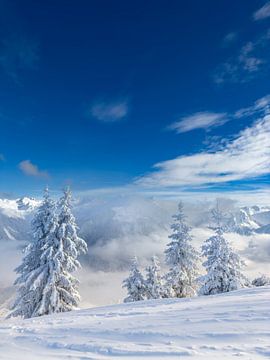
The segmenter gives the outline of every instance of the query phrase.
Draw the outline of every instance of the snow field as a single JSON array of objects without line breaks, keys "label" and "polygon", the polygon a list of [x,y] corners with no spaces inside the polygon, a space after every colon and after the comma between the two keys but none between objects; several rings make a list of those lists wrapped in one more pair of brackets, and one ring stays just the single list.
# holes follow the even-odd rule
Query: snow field
[{"label": "snow field", "polygon": [[21,359],[124,359],[196,359],[240,359],[270,359],[270,287],[262,287],[234,291],[229,293],[212,296],[205,296],[188,299],[171,299],[153,300],[81,310],[23,320],[16,319],[0,320],[0,359],[6,360]]}]

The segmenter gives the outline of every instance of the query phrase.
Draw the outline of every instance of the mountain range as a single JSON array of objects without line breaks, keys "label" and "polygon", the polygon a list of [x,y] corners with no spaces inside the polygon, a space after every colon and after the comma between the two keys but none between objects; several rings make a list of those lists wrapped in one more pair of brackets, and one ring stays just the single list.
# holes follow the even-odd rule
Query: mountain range
[{"label": "mountain range", "polygon": [[[169,228],[171,213],[173,211],[167,203],[163,208],[162,202],[154,199],[121,199],[117,201],[106,201],[102,199],[86,198],[79,198],[74,203],[74,213],[80,228],[80,235],[85,238],[88,243],[94,243],[101,240],[105,242],[109,239],[120,235],[131,234],[137,234],[146,236],[159,228],[165,230]],[[23,197],[16,199],[0,199],[0,241],[30,241],[30,223],[34,212],[41,201],[28,197]],[[230,232],[245,235],[270,233],[270,206],[256,206],[234,207],[228,211],[223,221],[223,228],[225,232]],[[201,218],[199,226],[198,221],[191,218],[191,226],[201,227],[208,227],[210,220],[210,209],[205,209],[205,216],[197,215]],[[192,212],[191,208],[188,212]]]}]

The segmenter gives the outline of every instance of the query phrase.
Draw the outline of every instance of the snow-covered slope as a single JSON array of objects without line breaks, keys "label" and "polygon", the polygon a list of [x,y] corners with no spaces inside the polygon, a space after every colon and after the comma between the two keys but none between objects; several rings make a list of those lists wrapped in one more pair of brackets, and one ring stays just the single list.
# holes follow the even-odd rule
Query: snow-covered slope
[{"label": "snow-covered slope", "polygon": [[215,296],[207,296],[188,299],[172,299],[156,300],[89,309],[25,320],[0,320],[0,360],[24,358],[29,360],[40,359],[162,359],[174,358],[189,359],[233,359],[239,357],[243,359],[270,359],[270,287],[263,287],[242,290]]},{"label": "snow-covered slope", "polygon": [[29,241],[29,223],[32,216],[33,211],[38,205],[40,202],[32,198],[23,197],[18,199],[13,200],[7,199],[0,199],[0,241]]},{"label": "snow-covered slope", "polygon": [[250,235],[257,232],[260,233],[268,233],[266,226],[270,224],[270,207],[253,206],[251,207],[243,207],[235,210],[231,213],[229,217],[225,223],[225,230],[229,232],[233,232],[238,233],[242,235]]}]

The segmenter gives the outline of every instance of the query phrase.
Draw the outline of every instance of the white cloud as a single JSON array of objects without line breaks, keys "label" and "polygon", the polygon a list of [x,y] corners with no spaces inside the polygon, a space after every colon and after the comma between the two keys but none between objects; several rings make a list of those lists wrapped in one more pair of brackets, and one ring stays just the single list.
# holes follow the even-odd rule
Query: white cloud
[{"label": "white cloud", "polygon": [[190,131],[197,129],[204,129],[208,130],[214,127],[220,126],[229,121],[233,119],[237,119],[243,117],[251,116],[255,114],[266,115],[270,113],[270,95],[266,95],[255,102],[252,106],[245,108],[239,110],[232,114],[227,113],[211,112],[207,111],[201,112],[197,112],[191,115],[184,117],[179,121],[174,123],[169,126],[169,129],[174,130],[178,133],[182,133]]},{"label": "white cloud", "polygon": [[203,191],[191,189],[193,191],[188,191],[188,189],[164,189],[149,189],[144,191],[144,194],[150,196],[154,198],[170,200],[175,201],[181,199],[188,203],[198,201],[198,202],[205,201],[214,201],[221,196],[225,199],[233,199],[238,202],[239,205],[244,206],[250,206],[251,204],[264,205],[268,205],[268,200],[267,200],[270,196],[270,190],[267,188],[261,187],[252,190],[248,189],[226,191],[218,190],[214,191],[210,189],[204,188],[201,190]]},{"label": "white cloud", "polygon": [[240,118],[246,116],[251,116],[257,113],[263,112],[262,113],[265,115],[270,113],[270,95],[267,95],[257,100],[252,106],[245,108],[239,110],[235,112],[234,117],[236,118]]},{"label": "white cloud", "polygon": [[144,186],[155,187],[199,186],[222,183],[259,177],[270,173],[270,114],[258,120],[250,127],[241,132],[235,139],[223,146],[221,150],[214,152],[202,152],[187,156],[181,156],[174,159],[162,162],[154,165],[155,171],[138,179],[136,183]]},{"label": "white cloud", "polygon": [[196,129],[210,129],[208,128],[219,126],[223,124],[227,121],[228,121],[227,114],[225,113],[203,112],[197,112],[197,113],[184,117],[179,121],[172,124],[169,128],[173,130],[176,130],[177,133],[182,133],[190,131]]},{"label": "white cloud", "polygon": [[44,178],[48,178],[49,176],[48,172],[39,170],[38,166],[34,164],[29,160],[24,160],[19,163],[19,168],[25,175],[30,176]]},{"label": "white cloud", "polygon": [[5,159],[4,155],[0,153],[0,161],[5,161]]},{"label": "white cloud", "polygon": [[253,15],[253,19],[256,21],[264,19],[270,17],[270,2],[268,1],[265,5],[256,11]]},{"label": "white cloud", "polygon": [[113,122],[118,121],[122,119],[127,116],[128,112],[128,103],[125,99],[124,101],[108,102],[100,102],[93,105],[90,110],[90,115],[100,121],[107,122]]},{"label": "white cloud", "polygon": [[259,37],[255,41],[250,41],[243,45],[235,56],[230,57],[227,61],[219,65],[214,73],[213,79],[215,83],[220,84],[227,82],[246,82],[252,79],[263,69],[267,62],[269,55],[268,43],[270,39],[270,34],[269,29],[267,32]]}]

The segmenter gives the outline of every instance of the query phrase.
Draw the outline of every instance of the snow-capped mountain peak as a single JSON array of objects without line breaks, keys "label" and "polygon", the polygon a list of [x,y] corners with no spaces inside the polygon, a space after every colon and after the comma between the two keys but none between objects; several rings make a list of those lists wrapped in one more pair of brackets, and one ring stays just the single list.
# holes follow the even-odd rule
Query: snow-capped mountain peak
[{"label": "snow-capped mountain peak", "polygon": [[238,233],[242,235],[249,235],[256,232],[262,232],[262,228],[268,229],[267,227],[270,223],[270,207],[263,206],[265,207],[255,205],[250,207],[242,207],[230,213],[229,217],[225,219],[224,224],[224,230],[227,232],[234,232]]},{"label": "snow-capped mountain peak", "polygon": [[16,200],[18,210],[27,210],[31,211],[37,207],[39,204],[41,202],[31,197],[22,197]]}]

